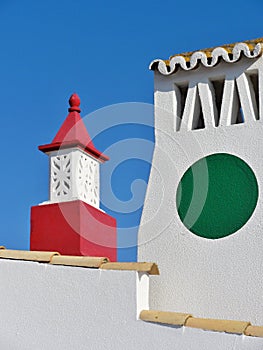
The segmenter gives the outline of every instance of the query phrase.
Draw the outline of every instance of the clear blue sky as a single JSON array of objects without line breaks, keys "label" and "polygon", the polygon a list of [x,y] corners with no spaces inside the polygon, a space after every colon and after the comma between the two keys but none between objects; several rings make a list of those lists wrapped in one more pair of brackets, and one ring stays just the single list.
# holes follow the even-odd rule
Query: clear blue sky
[{"label": "clear blue sky", "polygon": [[[77,92],[81,98],[82,116],[88,115],[85,121],[98,149],[110,155],[113,166],[109,162],[102,170],[102,207],[109,213],[117,218],[119,226],[119,260],[135,260],[137,227],[139,222],[153,146],[153,115],[151,105],[153,101],[153,73],[147,69],[150,61],[156,58],[167,58],[172,54],[256,38],[263,36],[263,4],[261,0],[239,1],[235,0],[215,2],[207,1],[142,1],[134,0],[130,2],[117,0],[108,1],[66,0],[62,1],[0,0],[1,122],[1,216],[0,243],[11,249],[29,249],[30,207],[48,199],[48,158],[37,150],[37,146],[51,141],[67,114],[67,101],[72,92]],[[108,193],[110,183],[115,199]],[[137,102],[140,104],[125,104],[128,102]]]}]

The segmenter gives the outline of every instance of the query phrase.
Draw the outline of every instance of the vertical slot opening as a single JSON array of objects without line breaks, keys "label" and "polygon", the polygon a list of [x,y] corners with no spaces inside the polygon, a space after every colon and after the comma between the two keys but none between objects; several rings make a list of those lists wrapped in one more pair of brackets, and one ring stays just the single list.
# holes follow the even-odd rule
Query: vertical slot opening
[{"label": "vertical slot opening", "polygon": [[194,114],[193,122],[192,126],[192,130],[204,129],[205,127],[204,117],[202,108],[200,98],[199,92],[197,89],[197,94],[195,103]]},{"label": "vertical slot opening", "polygon": [[242,109],[240,100],[237,87],[237,83],[235,81],[235,95],[233,101],[233,107],[232,105],[233,110],[231,123],[232,125],[237,124],[245,123],[244,122],[244,114]]},{"label": "vertical slot opening", "polygon": [[216,79],[210,80],[211,83],[213,88],[212,91],[214,99],[216,110],[217,108],[217,120],[215,120],[215,126],[218,126],[220,118],[221,110],[223,95],[225,79],[225,77],[221,77]]},{"label": "vertical slot opening", "polygon": [[259,79],[258,70],[254,70],[250,72],[247,72],[247,77],[250,81],[250,89],[252,102],[256,105],[254,109],[255,111],[255,116],[258,121],[259,119]]},{"label": "vertical slot opening", "polygon": [[181,124],[185,107],[186,100],[188,89],[188,82],[183,82],[185,83],[179,83],[175,85],[175,89],[176,105],[175,111],[176,115],[175,114],[176,122],[175,120],[176,127],[176,131],[179,131],[180,129]]}]

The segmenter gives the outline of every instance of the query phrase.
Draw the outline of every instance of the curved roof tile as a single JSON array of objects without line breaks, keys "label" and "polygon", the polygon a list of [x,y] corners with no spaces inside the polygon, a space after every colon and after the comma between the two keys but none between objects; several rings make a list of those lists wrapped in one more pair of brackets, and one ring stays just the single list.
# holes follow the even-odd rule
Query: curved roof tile
[{"label": "curved roof tile", "polygon": [[263,38],[259,38],[253,40],[239,43],[224,45],[219,47],[215,47],[207,49],[179,54],[171,56],[168,60],[156,59],[152,61],[149,68],[152,70],[158,70],[161,74],[166,75],[170,75],[176,72],[179,67],[187,71],[196,68],[201,64],[206,67],[214,67],[218,63],[221,57],[226,63],[235,63],[241,58],[242,54],[248,58],[254,58],[258,57],[262,54],[263,42]]}]

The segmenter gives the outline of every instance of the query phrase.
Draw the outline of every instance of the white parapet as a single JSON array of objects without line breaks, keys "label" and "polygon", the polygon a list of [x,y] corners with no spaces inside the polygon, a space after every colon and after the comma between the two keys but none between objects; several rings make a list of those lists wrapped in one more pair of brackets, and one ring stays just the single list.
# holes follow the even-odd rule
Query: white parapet
[{"label": "white parapet", "polygon": [[[0,307],[1,311],[0,326],[0,343],[2,349],[15,350],[44,350],[53,349],[60,350],[85,349],[100,350],[138,350],[176,349],[185,350],[193,349],[212,350],[230,350],[234,349],[245,350],[262,350],[262,338],[250,337],[234,334],[220,333],[191,328],[145,322],[137,319],[136,304],[137,292],[136,281],[139,273],[135,271],[98,270],[93,268],[73,267],[27,261],[0,259]],[[144,302],[141,306],[146,307]]]}]

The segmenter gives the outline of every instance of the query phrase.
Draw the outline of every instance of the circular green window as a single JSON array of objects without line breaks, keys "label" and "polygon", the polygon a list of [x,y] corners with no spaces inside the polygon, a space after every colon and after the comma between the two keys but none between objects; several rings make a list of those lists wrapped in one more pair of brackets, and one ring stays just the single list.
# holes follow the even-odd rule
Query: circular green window
[{"label": "circular green window", "polygon": [[179,216],[185,226],[193,233],[199,236],[211,239],[218,239],[229,235],[240,229],[248,220],[251,216],[256,206],[258,198],[258,186],[256,178],[251,168],[241,159],[233,155],[222,153],[218,153],[203,158],[196,162],[186,171],[181,180],[178,187],[176,197],[176,202]]}]

